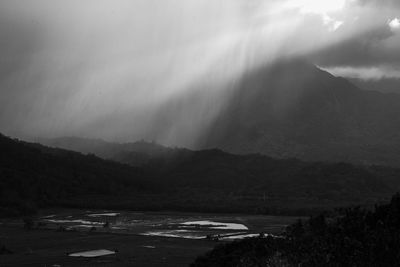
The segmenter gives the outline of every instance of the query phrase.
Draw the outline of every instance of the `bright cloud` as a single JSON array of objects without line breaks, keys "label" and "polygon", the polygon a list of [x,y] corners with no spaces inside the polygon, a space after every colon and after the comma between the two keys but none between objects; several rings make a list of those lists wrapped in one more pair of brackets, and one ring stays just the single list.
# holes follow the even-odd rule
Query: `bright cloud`
[{"label": "bright cloud", "polygon": [[394,20],[389,21],[388,26],[389,24],[389,27],[393,30],[399,29],[400,27],[400,19],[396,18],[392,19]]},{"label": "bright cloud", "polygon": [[321,68],[323,69],[333,74],[333,75],[348,78],[355,78],[363,80],[378,80],[386,78],[395,79],[400,79],[400,70],[391,68],[386,66],[372,67],[353,67],[347,66],[343,67],[341,66],[339,67]]},{"label": "bright cloud", "polygon": [[333,23],[332,30],[335,31],[342,26],[344,22],[342,21],[336,21]]},{"label": "bright cloud", "polygon": [[343,11],[346,4],[349,0],[333,0],[329,1],[311,0],[290,0],[286,2],[286,8],[291,8],[299,10],[301,15],[316,15],[320,16],[324,24],[327,28],[329,32],[334,32],[344,24],[344,22],[338,19],[333,15],[337,15],[338,12]]},{"label": "bright cloud", "polygon": [[344,21],[336,20],[326,14],[324,14],[322,18],[323,20],[323,24],[328,27],[328,30],[332,32],[337,30],[339,28],[344,24]]}]

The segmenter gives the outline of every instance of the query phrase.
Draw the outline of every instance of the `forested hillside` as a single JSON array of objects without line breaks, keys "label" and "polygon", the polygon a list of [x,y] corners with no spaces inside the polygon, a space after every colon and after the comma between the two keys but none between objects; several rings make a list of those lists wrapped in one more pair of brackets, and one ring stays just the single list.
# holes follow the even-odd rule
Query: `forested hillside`
[{"label": "forested hillside", "polygon": [[51,149],[35,144],[27,143],[0,135],[0,208],[8,211],[19,210],[25,211],[34,210],[36,206],[53,206],[60,205],[70,199],[80,195],[91,194],[116,195],[126,193],[134,194],[134,192],[148,190],[148,184],[145,178],[143,171],[129,166],[101,159],[93,155],[83,155],[79,153],[58,149]]},{"label": "forested hillside", "polygon": [[[374,166],[368,167],[342,163],[305,162],[294,159],[280,160],[261,155],[232,155],[219,150],[194,151],[174,149],[161,157],[147,158],[140,167],[136,167],[101,159],[93,155],[86,155],[65,150],[46,147],[39,144],[28,143],[0,136],[0,206],[4,209],[29,209],[35,206],[59,206],[113,208],[139,210],[175,210],[225,212],[307,214],[316,210],[358,204],[367,205],[384,200],[399,189],[400,170],[391,168]],[[130,163],[130,154],[126,154],[123,162]],[[136,163],[139,155],[134,154]]]}]

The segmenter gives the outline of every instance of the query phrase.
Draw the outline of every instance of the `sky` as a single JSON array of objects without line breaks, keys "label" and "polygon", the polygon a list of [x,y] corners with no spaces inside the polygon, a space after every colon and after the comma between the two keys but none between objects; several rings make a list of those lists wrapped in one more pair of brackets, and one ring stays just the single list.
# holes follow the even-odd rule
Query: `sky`
[{"label": "sky", "polygon": [[120,142],[151,139],[167,145],[192,146],[201,131],[211,123],[223,106],[226,93],[243,74],[260,66],[271,64],[284,58],[304,57],[320,67],[336,75],[367,80],[400,80],[400,0],[161,0],[37,0],[33,1],[15,0],[0,0],[0,133],[23,138],[74,136],[97,138]]}]

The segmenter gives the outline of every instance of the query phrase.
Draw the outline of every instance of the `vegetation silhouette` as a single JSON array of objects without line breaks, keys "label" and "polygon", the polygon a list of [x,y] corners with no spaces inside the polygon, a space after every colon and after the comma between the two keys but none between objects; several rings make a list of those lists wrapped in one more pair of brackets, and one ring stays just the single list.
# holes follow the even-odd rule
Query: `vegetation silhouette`
[{"label": "vegetation silhouette", "polygon": [[361,266],[399,266],[400,260],[400,194],[398,193],[391,198],[390,204],[378,205],[372,210],[368,210],[357,207],[342,210],[311,217],[305,222],[300,221],[288,227],[286,231],[282,237],[250,238],[244,240],[219,245],[214,249],[205,255],[197,258],[191,267],[214,266]]},{"label": "vegetation silhouette", "polygon": [[169,210],[199,212],[236,212],[266,214],[307,215],[314,214],[331,207],[343,207],[356,204],[369,205],[385,200],[400,188],[399,169],[374,166],[359,166],[345,163],[305,162],[294,159],[275,159],[261,155],[235,155],[216,150],[193,151],[176,149],[164,152],[162,157],[151,158],[139,167],[102,159],[92,154],[83,154],[66,150],[51,148],[37,144],[20,141],[0,135],[0,215],[5,216],[33,215],[38,208],[50,207],[99,208],[134,210]]}]

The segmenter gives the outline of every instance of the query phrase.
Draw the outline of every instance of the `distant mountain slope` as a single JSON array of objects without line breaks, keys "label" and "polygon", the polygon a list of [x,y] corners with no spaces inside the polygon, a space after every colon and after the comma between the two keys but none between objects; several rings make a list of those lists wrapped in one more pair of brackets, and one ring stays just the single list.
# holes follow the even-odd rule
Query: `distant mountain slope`
[{"label": "distant mountain slope", "polygon": [[266,67],[247,74],[238,84],[227,102],[228,106],[220,115],[203,137],[198,148],[220,148],[226,151],[242,154],[253,153],[261,153],[279,158],[295,157],[307,160],[342,161],[370,164],[388,164],[400,166],[400,95],[390,94],[361,90],[343,78],[338,78],[310,64],[300,61],[292,61],[277,64],[271,67]]},{"label": "distant mountain slope", "polygon": [[93,139],[73,137],[63,137],[59,138],[41,138],[36,140],[40,143],[51,147],[60,148],[80,152],[86,154],[94,154],[102,158],[127,163],[134,166],[140,166],[146,163],[151,159],[162,158],[168,157],[179,150],[183,150],[184,149],[170,148],[153,142],[139,141],[131,143],[113,143],[98,139]]},{"label": "distant mountain slope", "polygon": [[76,151],[87,154],[95,154],[100,157],[105,158],[112,158],[122,152],[134,152],[146,154],[150,156],[156,156],[164,153],[171,150],[171,149],[158,144],[153,142],[139,141],[131,143],[117,143],[109,142],[99,139],[94,139],[74,137],[61,137],[59,138],[39,138],[36,140],[42,144],[52,147],[56,147]]}]

